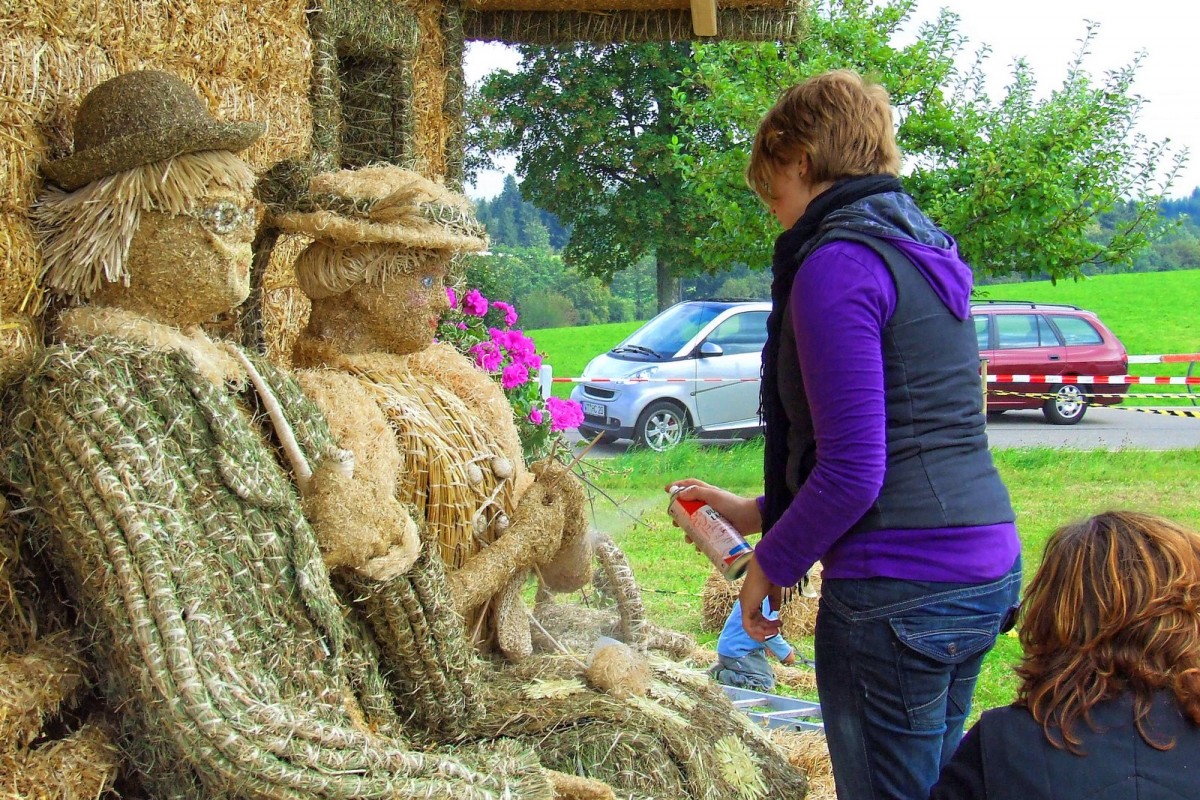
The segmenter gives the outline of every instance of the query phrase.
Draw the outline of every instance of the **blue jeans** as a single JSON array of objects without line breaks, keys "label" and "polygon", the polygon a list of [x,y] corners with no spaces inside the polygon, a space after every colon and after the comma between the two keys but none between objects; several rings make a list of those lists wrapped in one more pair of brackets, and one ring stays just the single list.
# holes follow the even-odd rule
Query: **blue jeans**
[{"label": "blue jeans", "polygon": [[1019,597],[1021,564],[1019,556],[1010,573],[988,584],[964,584],[877,579],[831,579],[823,583],[815,637],[817,684],[836,786],[839,800],[924,800],[959,743],[982,661],[1003,628],[1010,626]]},{"label": "blue jeans", "polygon": [[730,686],[765,692],[773,692],[775,684],[774,672],[767,658],[765,649],[757,649],[738,659],[718,654],[718,660],[709,670],[709,675],[719,683]]}]

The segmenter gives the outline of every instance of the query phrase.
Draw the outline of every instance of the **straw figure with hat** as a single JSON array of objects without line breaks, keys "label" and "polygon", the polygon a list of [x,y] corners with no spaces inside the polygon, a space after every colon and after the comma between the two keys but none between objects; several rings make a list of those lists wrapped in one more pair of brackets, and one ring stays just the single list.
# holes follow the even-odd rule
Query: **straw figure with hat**
[{"label": "straw figure with hat", "polygon": [[[479,644],[494,642],[509,659],[487,657],[473,660],[480,710],[457,734],[458,741],[506,739],[536,747],[543,766],[610,784],[619,796],[754,800],[769,795],[803,797],[805,781],[699,671],[617,642],[605,642],[591,658],[572,652],[529,654],[530,618],[518,594],[531,567],[552,587],[576,588],[590,578],[590,537],[586,536],[580,484],[559,463],[523,465],[510,407],[496,383],[450,346],[432,343],[434,328],[447,303],[443,281],[454,252],[483,249],[485,242],[466,199],[414,173],[391,165],[318,175],[275,221],[284,231],[309,234],[315,240],[296,260],[298,284],[313,300],[309,324],[297,340],[294,357],[305,392],[322,406],[335,434],[371,465],[394,464],[398,495],[413,506],[432,548],[438,545],[448,573],[442,580],[465,621],[463,636]],[[368,616],[394,685],[418,709],[428,701],[441,659],[414,659],[408,650],[388,651],[405,638],[386,619],[420,615],[420,601],[397,603],[389,586],[372,589],[357,580],[361,601],[375,608]],[[413,572],[428,576],[427,592],[438,583],[422,558]],[[612,797],[608,791],[571,797]],[[579,791],[558,783],[560,793]]]},{"label": "straw figure with hat", "polygon": [[[7,396],[0,471],[39,546],[48,553],[80,616],[104,703],[115,718],[136,791],[151,796],[233,798],[551,797],[551,781],[528,750],[504,743],[436,751],[411,744],[373,644],[332,586],[330,567],[374,581],[395,581],[413,566],[421,544],[408,513],[340,448],[321,413],[287,374],[230,344],[206,337],[199,324],[245,300],[256,212],[250,196],[255,175],[235,154],[262,133],[260,125],[215,121],[191,88],[165,72],[137,72],[100,84],[83,101],[77,117],[75,154],[45,166],[52,181],[33,214],[44,240],[47,285],[77,304],[58,319],[54,339],[26,379]],[[323,531],[338,530],[340,546],[348,527],[358,535],[349,552],[332,550]]]},{"label": "straw figure with hat", "polygon": [[[455,253],[484,250],[487,242],[466,198],[409,170],[381,165],[316,175],[294,206],[280,213],[275,221],[283,231],[306,234],[314,240],[295,262],[299,286],[313,300],[309,323],[297,339],[293,359],[306,393],[322,406],[336,434],[354,443],[363,458],[393,463],[398,498],[415,506],[446,565],[452,600],[481,650],[497,649],[516,660],[531,653],[530,623],[519,593],[530,569],[537,569],[556,591],[576,590],[591,578],[591,556],[581,483],[556,461],[525,465],[511,408],[499,385],[450,345],[433,341],[433,333],[448,301],[443,282]],[[389,429],[394,437],[380,437],[377,431]]]}]

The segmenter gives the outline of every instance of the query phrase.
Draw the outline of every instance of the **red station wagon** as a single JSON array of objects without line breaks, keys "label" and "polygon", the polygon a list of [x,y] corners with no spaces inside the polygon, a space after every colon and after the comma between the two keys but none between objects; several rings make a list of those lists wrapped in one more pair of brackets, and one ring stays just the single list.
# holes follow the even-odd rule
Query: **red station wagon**
[{"label": "red station wagon", "polygon": [[[972,310],[981,358],[988,360],[988,374],[1065,375],[1125,375],[1128,370],[1128,355],[1122,343],[1092,312],[1070,305],[1009,301],[973,302]],[[1128,387],[1123,384],[1103,384],[1096,387],[1072,384],[988,384],[987,411],[992,415],[1010,409],[1041,409],[1048,422],[1061,425],[1075,424],[1083,418],[1088,404],[1116,405],[1122,397],[1089,397],[1094,391],[1107,395],[1124,395]],[[1039,396],[1033,397],[1015,396],[1001,392],[1013,392]]]}]

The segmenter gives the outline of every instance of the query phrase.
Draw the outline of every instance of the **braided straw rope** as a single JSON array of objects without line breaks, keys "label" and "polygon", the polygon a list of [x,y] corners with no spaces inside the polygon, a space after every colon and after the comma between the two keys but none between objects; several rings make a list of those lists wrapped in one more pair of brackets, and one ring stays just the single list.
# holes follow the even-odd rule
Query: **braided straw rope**
[{"label": "braided straw rope", "polygon": [[[152,794],[213,797],[328,798],[548,796],[549,786],[530,755],[506,746],[453,755],[415,752],[402,741],[370,732],[398,729],[372,669],[370,648],[343,614],[294,491],[243,407],[177,353],[158,353],[102,338],[86,348],[55,347],[22,388],[19,413],[8,428],[37,470],[9,464],[11,477],[31,506],[92,632],[110,703],[123,711],[124,744]],[[294,385],[263,364],[259,368],[291,415],[297,440],[313,460],[333,447],[323,421]]]}]

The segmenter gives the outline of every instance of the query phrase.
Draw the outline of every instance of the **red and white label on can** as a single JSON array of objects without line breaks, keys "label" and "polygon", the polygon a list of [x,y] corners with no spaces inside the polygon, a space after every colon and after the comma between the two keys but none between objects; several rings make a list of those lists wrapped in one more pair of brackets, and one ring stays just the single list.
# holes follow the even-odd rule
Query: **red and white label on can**
[{"label": "red and white label on can", "polygon": [[736,528],[714,509],[704,501],[683,499],[677,496],[684,486],[672,489],[668,513],[676,523],[708,558],[724,577],[732,582],[744,574],[754,550]]}]

